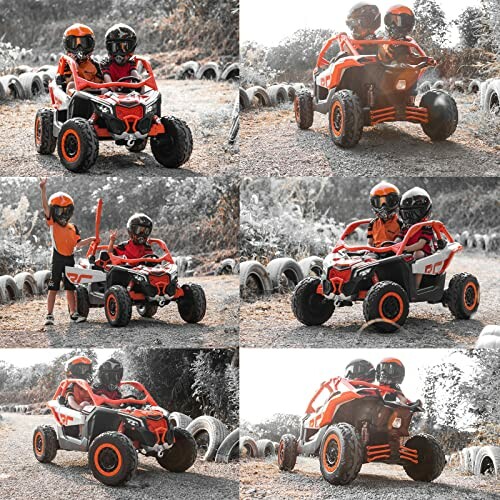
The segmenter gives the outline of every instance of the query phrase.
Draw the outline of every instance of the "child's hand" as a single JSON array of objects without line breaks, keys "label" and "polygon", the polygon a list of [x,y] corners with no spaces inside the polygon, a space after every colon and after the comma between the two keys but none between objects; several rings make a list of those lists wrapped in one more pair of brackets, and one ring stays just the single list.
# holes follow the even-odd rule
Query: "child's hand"
[{"label": "child's hand", "polygon": [[118,231],[115,229],[111,230],[110,231],[110,241],[112,241],[114,242],[117,238]]},{"label": "child's hand", "polygon": [[46,188],[47,180],[46,176],[45,178],[40,178],[39,183],[39,185],[42,190]]}]

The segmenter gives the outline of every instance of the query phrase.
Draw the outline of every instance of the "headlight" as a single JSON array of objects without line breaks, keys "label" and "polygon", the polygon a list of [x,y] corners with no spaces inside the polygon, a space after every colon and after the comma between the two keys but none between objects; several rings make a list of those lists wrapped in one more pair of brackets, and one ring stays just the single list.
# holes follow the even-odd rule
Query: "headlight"
[{"label": "headlight", "polygon": [[147,280],[146,276],[139,274],[135,274],[134,276],[136,280],[137,281],[143,283],[141,282],[146,282]]},{"label": "headlight", "polygon": [[146,115],[156,112],[157,104],[157,100],[146,105]]},{"label": "headlight", "polygon": [[406,80],[398,80],[396,85],[396,89],[399,90],[405,90],[407,85]]},{"label": "headlight", "polygon": [[396,429],[399,429],[401,426],[402,422],[401,418],[397,417],[399,418],[395,418],[392,424],[392,427]]},{"label": "headlight", "polygon": [[371,273],[371,268],[367,268],[360,271],[359,270],[358,276],[362,277],[366,276]]},{"label": "headlight", "polygon": [[105,114],[113,114],[111,106],[101,103],[97,103],[96,106],[100,113]]}]

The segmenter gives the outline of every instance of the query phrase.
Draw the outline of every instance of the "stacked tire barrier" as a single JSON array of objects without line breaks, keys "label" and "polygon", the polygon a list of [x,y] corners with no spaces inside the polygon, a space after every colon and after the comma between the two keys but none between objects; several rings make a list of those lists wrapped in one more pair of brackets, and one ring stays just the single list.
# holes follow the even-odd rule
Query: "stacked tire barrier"
[{"label": "stacked tire barrier", "polygon": [[239,79],[239,73],[240,69],[238,61],[224,65],[217,62],[209,62],[201,65],[195,61],[188,61],[180,65],[174,77],[179,80],[195,79],[202,80],[225,81],[235,81]]},{"label": "stacked tire barrier", "polygon": [[476,233],[472,233],[468,231],[464,231],[460,234],[455,235],[455,239],[465,248],[473,249],[476,248],[484,251],[488,253],[491,252],[498,252],[500,249],[500,234],[496,233],[484,234]]},{"label": "stacked tire barrier", "polygon": [[48,286],[48,282],[50,278],[50,271],[46,270],[42,270],[33,274],[29,272],[21,272],[12,277],[8,275],[0,276],[0,304],[8,304],[23,299],[31,298],[38,295],[42,295],[47,293]]},{"label": "stacked tire barrier", "polygon": [[418,85],[417,89],[419,94],[422,94],[432,89],[445,89],[452,92],[472,94],[476,94],[480,92],[481,84],[480,80],[474,79],[467,82],[460,79],[450,79],[449,81],[443,80],[422,80]]},{"label": "stacked tire barrier", "polygon": [[475,349],[500,349],[500,325],[487,325],[482,330],[475,345]]},{"label": "stacked tire barrier", "polygon": [[5,75],[0,77],[0,101],[8,99],[34,99],[44,94],[48,93],[48,83],[55,78],[57,67],[53,65],[45,65],[36,70],[25,65],[21,65],[14,69],[12,74]]},{"label": "stacked tire barrier", "polygon": [[301,83],[296,83],[292,84],[275,84],[265,88],[261,86],[254,86],[247,88],[240,87],[240,110],[263,107],[273,107],[293,102],[298,91],[306,87]]}]

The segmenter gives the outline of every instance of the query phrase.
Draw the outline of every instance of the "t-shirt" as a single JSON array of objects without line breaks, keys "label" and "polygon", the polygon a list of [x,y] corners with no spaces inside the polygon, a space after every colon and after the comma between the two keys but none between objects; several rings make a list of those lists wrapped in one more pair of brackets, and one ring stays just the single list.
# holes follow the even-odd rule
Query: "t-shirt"
[{"label": "t-shirt", "polygon": [[[94,59],[90,58],[80,63],[77,62],[78,75],[88,81],[96,83],[103,83],[102,74],[98,63]],[[66,65],[64,72],[64,76],[67,78],[71,78],[72,74],[68,65]]]},{"label": "t-shirt", "polygon": [[[423,226],[410,237],[406,245],[407,247],[416,243],[421,239],[425,239],[426,243],[422,250],[425,254],[429,255],[434,252],[431,247],[431,243],[434,237],[433,230],[431,226]],[[410,228],[406,228],[401,231],[400,237],[402,240]]]},{"label": "t-shirt", "polygon": [[136,244],[131,240],[123,242],[113,248],[113,254],[120,256],[124,256],[129,259],[135,259],[144,257],[146,255],[153,253],[152,247],[146,243],[142,245]]},{"label": "t-shirt", "polygon": [[401,222],[397,214],[395,214],[386,221],[384,221],[377,217],[371,220],[368,226],[367,233],[367,239],[373,238],[373,246],[378,247],[385,241],[393,241],[401,234]]},{"label": "t-shirt", "polygon": [[103,75],[108,74],[113,82],[116,82],[125,77],[130,76],[132,71],[137,69],[137,65],[136,61],[132,58],[128,60],[125,64],[121,65],[117,64],[116,62],[109,58],[102,63],[101,67]]},{"label": "t-shirt", "polygon": [[84,401],[88,401],[88,402],[92,403],[92,400],[88,392],[80,387],[79,385],[72,383],[68,386],[66,392],[65,397],[73,396],[76,403],[80,404]]},{"label": "t-shirt", "polygon": [[106,398],[115,400],[122,399],[122,397],[121,393],[118,388],[114,387],[116,388],[111,389],[103,385],[97,384],[93,385],[93,390],[95,394],[106,397]]},{"label": "t-shirt", "polygon": [[81,239],[77,226],[69,222],[64,226],[60,225],[51,218],[45,219],[50,230],[53,248],[61,255],[66,256],[72,256],[76,245]]}]

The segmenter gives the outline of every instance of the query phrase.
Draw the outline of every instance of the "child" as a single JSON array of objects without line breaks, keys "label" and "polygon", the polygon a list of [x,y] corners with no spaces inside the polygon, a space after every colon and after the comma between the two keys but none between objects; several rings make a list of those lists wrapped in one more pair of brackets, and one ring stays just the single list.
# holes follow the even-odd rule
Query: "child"
[{"label": "child", "polygon": [[373,365],[368,361],[363,359],[355,359],[348,364],[345,369],[345,378],[351,380],[360,381],[364,381],[372,384],[375,380],[375,369]]},{"label": "child", "polygon": [[75,266],[74,253],[75,248],[81,248],[90,244],[96,238],[92,237],[82,240],[77,227],[69,221],[73,214],[74,208],[73,199],[67,193],[59,192],[52,195],[47,202],[46,188],[47,178],[40,180],[42,202],[47,224],[50,228],[53,250],[51,269],[51,276],[48,286],[47,317],[44,325],[54,325],[53,311],[57,294],[60,288],[60,283],[63,279],[67,298],[71,321],[79,323],[87,319],[77,313],[77,307],[75,287],[65,276],[65,266]]},{"label": "child", "polygon": [[137,70],[137,64],[133,57],[133,54],[137,45],[137,37],[135,32],[130,26],[123,24],[114,24],[106,33],[105,38],[106,48],[108,52],[108,59],[102,65],[102,70],[104,77],[104,83],[116,82],[123,78],[130,76],[142,80]]},{"label": "child", "polygon": [[385,241],[395,241],[401,232],[401,222],[397,213],[400,197],[399,189],[394,185],[383,180],[371,189],[370,194],[370,203],[376,217],[369,222],[367,233],[368,245],[378,247]]},{"label": "child", "polygon": [[98,369],[97,376],[99,382],[93,385],[93,390],[96,394],[115,400],[123,399],[119,389],[119,385],[123,376],[123,367],[121,363],[114,358],[110,358],[101,364]]},{"label": "child", "polygon": [[381,18],[379,9],[376,5],[368,2],[357,2],[349,11],[346,24],[352,33],[352,38],[359,40],[372,40],[377,39],[376,32],[381,24]]},{"label": "child", "polygon": [[129,259],[136,258],[141,258],[149,254],[153,254],[153,249],[147,242],[153,227],[153,223],[150,217],[142,213],[136,213],[130,217],[127,223],[127,228],[130,240],[121,243],[115,247],[114,244],[116,240],[117,231],[113,229],[110,233],[110,239],[108,247],[108,253],[120,256],[124,256]]},{"label": "child", "polygon": [[396,393],[388,393],[383,398],[389,401],[394,401],[398,400],[405,404],[409,404],[410,402],[404,395],[399,385],[403,382],[405,375],[405,369],[403,364],[398,358],[384,358],[378,364],[376,368],[376,378],[380,386],[385,386],[396,390]]},{"label": "child", "polygon": [[[402,240],[412,225],[428,220],[432,207],[432,201],[428,193],[422,188],[416,187],[405,192],[401,198],[400,205],[400,213],[403,224],[403,228],[399,238]],[[420,259],[433,253],[432,242],[434,238],[433,230],[431,226],[423,226],[414,234],[409,239],[404,249],[407,252],[413,252],[414,259]],[[419,288],[422,280],[423,274],[415,274],[416,283],[416,287]]]},{"label": "child", "polygon": [[[65,367],[66,377],[73,379],[83,379],[90,383],[92,375],[92,361],[88,358],[84,356],[76,356],[67,361]],[[69,406],[73,409],[80,411],[85,407],[93,404],[90,395],[78,385],[71,383],[67,388],[64,396],[66,399]]]},{"label": "child", "polygon": [[[98,63],[91,57],[95,46],[95,38],[92,29],[85,25],[81,24],[74,24],[64,31],[63,41],[63,45],[67,55],[71,57],[76,61],[78,68],[78,75],[86,80],[97,83],[102,83],[102,74]],[[70,96],[74,91],[75,87],[71,71],[67,63],[63,71],[62,75],[58,75],[56,82],[60,85],[66,86],[66,91]]]}]

